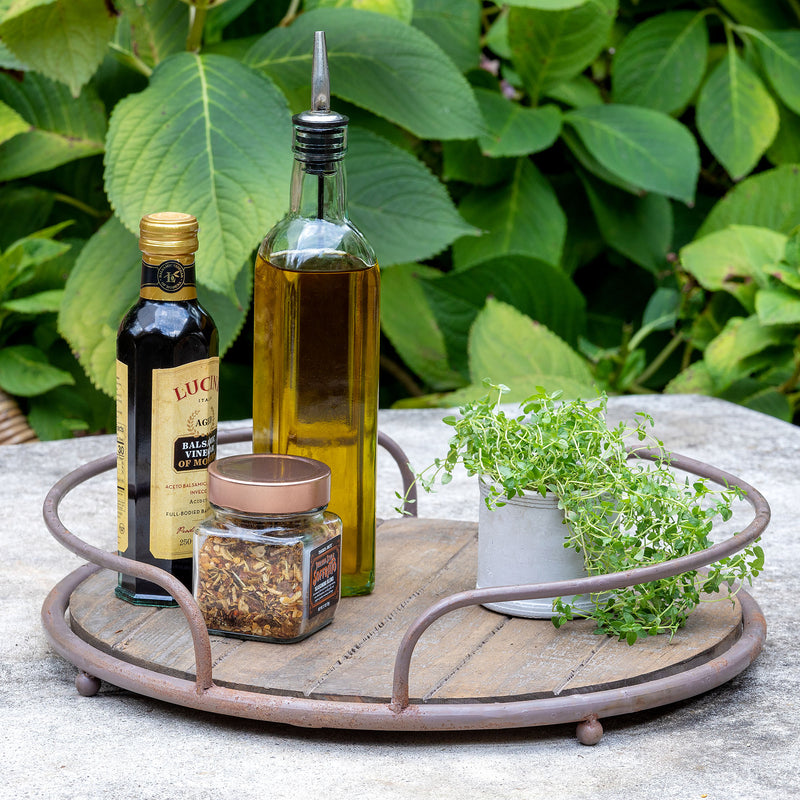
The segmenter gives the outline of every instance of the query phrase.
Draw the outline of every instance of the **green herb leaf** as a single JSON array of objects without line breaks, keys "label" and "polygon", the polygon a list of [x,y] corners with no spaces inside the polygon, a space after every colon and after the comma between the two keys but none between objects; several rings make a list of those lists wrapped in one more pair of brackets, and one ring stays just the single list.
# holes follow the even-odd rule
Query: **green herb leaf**
[{"label": "green herb leaf", "polygon": [[688,202],[693,201],[699,168],[699,151],[693,136],[682,124],[660,112],[632,106],[614,105],[586,106],[569,112],[564,117],[565,122],[574,128],[589,152],[607,169],[624,180],[646,191],[651,191]]},{"label": "green herb leaf", "polygon": [[705,73],[708,55],[708,37],[703,14],[688,11],[661,13],[637,25],[626,37],[617,49],[613,63],[613,100],[617,103],[644,106],[667,113],[678,112],[689,103],[699,86]]},{"label": "green herb leaf", "polygon": [[750,172],[773,141],[778,131],[779,117],[777,106],[757,75],[734,51],[730,50],[725,57],[712,71],[702,88],[697,105],[697,127],[704,141],[734,180],[738,180]]},{"label": "green herb leaf", "polygon": [[347,159],[348,205],[353,220],[375,248],[379,263],[384,266],[428,258],[440,252],[460,236],[478,234],[477,229],[472,227],[459,215],[445,188],[423,163],[406,151],[363,129],[352,128],[350,132]]},{"label": "green herb leaf", "polygon": [[51,79],[67,84],[76,98],[79,94],[82,86],[88,82],[100,64],[105,54],[108,41],[112,36],[117,20],[113,11],[105,0],[25,0],[13,3],[0,24],[0,37],[8,48],[28,67]]},{"label": "green herb leaf", "polygon": [[73,98],[66,87],[34,73],[26,73],[20,81],[7,74],[0,73],[0,100],[12,109],[29,124],[28,131],[20,133],[0,145],[0,181],[6,181],[46,171],[76,159],[103,152],[106,125],[104,109],[95,91],[90,87],[85,88],[77,98]]},{"label": "green herb leaf", "polygon": [[476,137],[483,129],[481,115],[469,84],[441,49],[419,30],[384,15],[352,9],[321,9],[302,14],[290,27],[272,29],[248,52],[247,61],[251,66],[268,74],[289,94],[310,85],[313,37],[315,30],[325,30],[333,94],[402,126],[423,139],[455,139]]},{"label": "green herb leaf", "polygon": [[290,118],[285,99],[270,81],[228,57],[181,54],[168,58],[157,67],[147,90],[120,101],[110,119],[105,178],[107,194],[120,219],[130,231],[137,231],[140,217],[154,210],[179,210],[196,215],[200,227],[198,263],[203,265],[203,283],[238,303],[234,283],[242,266],[264,234],[279,219],[286,207],[290,170]]},{"label": "green herb leaf", "polygon": [[55,367],[48,363],[47,356],[39,349],[31,345],[17,345],[0,348],[0,387],[11,395],[29,397],[41,394],[61,385],[74,384],[74,379],[70,373]]}]

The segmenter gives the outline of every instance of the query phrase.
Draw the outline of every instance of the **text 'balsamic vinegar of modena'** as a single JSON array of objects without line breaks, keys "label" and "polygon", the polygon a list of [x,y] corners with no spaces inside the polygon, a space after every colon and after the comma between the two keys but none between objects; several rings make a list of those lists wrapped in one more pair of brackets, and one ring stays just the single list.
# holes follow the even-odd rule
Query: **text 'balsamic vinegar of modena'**
[{"label": "text 'balsamic vinegar of modena'", "polygon": [[341,584],[342,596],[371,593],[375,578],[375,497],[379,357],[379,270],[372,247],[347,217],[343,159],[346,148],[347,117],[331,110],[324,34],[318,31],[315,38],[311,110],[294,116],[294,159],[289,214],[266,235],[256,258],[254,298],[254,451],[308,456],[327,464],[331,470],[330,510],[342,518]]},{"label": "text 'balsamic vinegar of modena'", "polygon": [[[162,568],[176,577],[191,591],[193,529],[208,513],[207,468],[216,455],[218,404],[218,333],[210,315],[198,304],[195,280],[195,257],[198,227],[196,217],[171,211],[146,215],[140,222],[140,248],[143,254],[140,298],[122,321],[117,335],[117,406],[118,550],[120,555]],[[116,593],[121,599],[140,605],[174,605],[173,599],[162,587],[145,580],[120,573]]]}]

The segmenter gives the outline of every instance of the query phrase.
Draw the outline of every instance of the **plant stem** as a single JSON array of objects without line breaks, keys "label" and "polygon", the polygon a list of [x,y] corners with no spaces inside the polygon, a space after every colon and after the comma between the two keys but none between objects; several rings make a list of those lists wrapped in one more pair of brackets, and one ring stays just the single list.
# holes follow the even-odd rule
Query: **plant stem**
[{"label": "plant stem", "polygon": [[152,69],[143,61],[137,56],[131,52],[122,49],[114,43],[110,41],[109,47],[114,53],[115,57],[121,62],[126,64],[139,72],[149,78],[152,73]]},{"label": "plant stem", "polygon": [[190,52],[198,52],[201,46],[203,31],[207,15],[208,5],[208,0],[198,0],[190,6],[190,28],[186,43],[186,50]]},{"label": "plant stem", "polygon": [[658,354],[653,360],[648,367],[646,367],[636,380],[639,385],[644,384],[664,363],[684,340],[682,334],[676,334]]},{"label": "plant stem", "polygon": [[380,355],[380,366],[399,381],[412,397],[421,397],[424,393],[420,387],[408,372],[386,356]]},{"label": "plant stem", "polygon": [[284,16],[278,24],[278,27],[286,27],[292,23],[298,14],[298,9],[300,5],[300,0],[291,0],[290,4]]},{"label": "plant stem", "polygon": [[105,211],[101,211],[92,207],[76,198],[60,193],[53,193],[54,200],[70,205],[87,214],[95,218],[104,219],[108,217],[109,213]]}]

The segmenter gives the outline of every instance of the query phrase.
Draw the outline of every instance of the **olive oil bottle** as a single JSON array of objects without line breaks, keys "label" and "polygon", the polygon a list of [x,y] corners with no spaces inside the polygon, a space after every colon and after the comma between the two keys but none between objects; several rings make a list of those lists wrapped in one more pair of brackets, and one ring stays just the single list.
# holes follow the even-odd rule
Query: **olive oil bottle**
[{"label": "olive oil bottle", "polygon": [[289,214],[266,235],[258,252],[255,269],[254,318],[254,451],[308,456],[328,464],[332,471],[330,510],[342,517],[342,595],[369,594],[374,587],[375,495],[379,353],[379,270],[372,248],[347,217],[344,160],[348,118],[330,110],[330,95],[324,33],[315,34],[311,110],[294,116],[294,157]]},{"label": "olive oil bottle", "polygon": [[[143,254],[140,298],[122,321],[117,336],[117,434],[118,548],[120,555],[163,568],[192,590],[192,531],[208,512],[207,467],[216,455],[218,392],[218,333],[210,316],[198,303],[195,282],[195,253],[197,249],[197,220],[192,215],[170,212],[146,215],[140,222],[140,248]],[[139,605],[174,605],[172,597],[156,584],[120,573],[116,593],[120,598]]]}]

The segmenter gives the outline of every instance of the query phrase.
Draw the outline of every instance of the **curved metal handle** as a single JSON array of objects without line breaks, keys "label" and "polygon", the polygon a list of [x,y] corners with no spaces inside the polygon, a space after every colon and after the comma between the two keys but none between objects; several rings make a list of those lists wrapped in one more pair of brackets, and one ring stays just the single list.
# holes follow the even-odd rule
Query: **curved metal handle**
[{"label": "curved metal handle", "polygon": [[[391,707],[398,713],[409,705],[409,684],[410,662],[417,642],[428,627],[443,615],[466,606],[493,602],[560,597],[601,592],[649,582],[706,566],[741,550],[760,536],[768,525],[771,513],[767,501],[758,490],[732,474],[686,456],[672,454],[668,460],[670,466],[708,479],[722,486],[735,486],[742,490],[755,512],[754,518],[743,531],[698,552],[672,560],[631,570],[591,577],[546,583],[476,589],[453,594],[433,604],[410,625],[398,648],[394,669]],[[659,449],[631,448],[630,458],[640,458],[656,461],[665,456]]]}]

